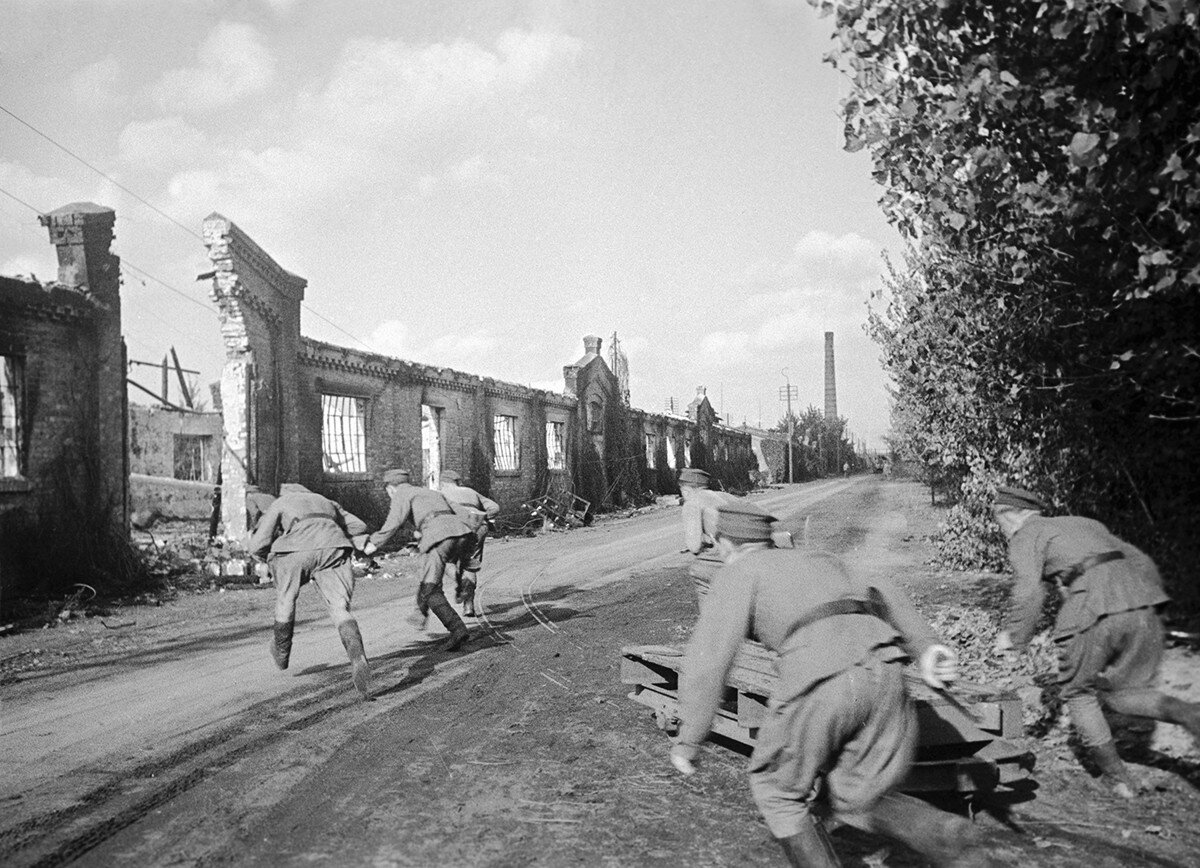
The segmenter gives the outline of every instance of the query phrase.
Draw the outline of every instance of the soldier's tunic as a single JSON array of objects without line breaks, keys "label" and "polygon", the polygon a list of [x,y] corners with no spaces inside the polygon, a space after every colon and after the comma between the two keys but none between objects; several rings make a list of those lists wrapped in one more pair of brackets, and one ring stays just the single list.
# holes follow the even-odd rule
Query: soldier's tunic
[{"label": "soldier's tunic", "polygon": [[474,525],[474,544],[469,547],[464,546],[460,555],[459,566],[462,571],[475,572],[481,570],[485,541],[488,531],[488,522],[496,518],[501,510],[499,504],[469,487],[443,481],[440,490],[456,514],[466,518]]},{"label": "soldier's tunic", "polygon": [[351,559],[354,543],[365,541],[366,524],[334,502],[298,484],[284,483],[278,498],[274,499],[262,514],[250,543],[250,552],[260,558],[267,558],[277,593],[275,620],[279,622],[293,622],[296,601],[301,587],[311,580],[317,586],[327,605],[331,617],[336,625],[350,619],[349,608],[354,586]]},{"label": "soldier's tunic", "polygon": [[[836,556],[802,550],[762,548],[748,552],[718,571],[686,653],[680,684],[681,741],[698,745],[708,734],[724,690],[725,678],[743,641],[751,636],[779,654],[777,686],[749,763],[751,792],[773,835],[782,839],[798,833],[807,821],[817,775],[825,773],[832,809],[847,817],[867,813],[878,799],[902,780],[911,765],[917,739],[915,712],[905,693],[901,664],[936,642],[931,630],[900,591],[880,582],[869,584],[850,575]],[[818,607],[839,599],[869,600],[872,589],[887,608],[888,622],[869,614],[835,614],[804,625],[801,619]]]},{"label": "soldier's tunic", "polygon": [[703,488],[684,486],[682,490],[684,500],[681,517],[684,536],[684,548],[694,554],[700,554],[705,548],[713,545],[717,524],[717,511],[721,505],[737,502],[738,498],[732,494]]},{"label": "soldier's tunic", "polygon": [[1087,746],[1092,747],[1111,740],[1111,733],[1100,712],[1098,693],[1107,699],[1121,691],[1150,688],[1156,681],[1162,654],[1163,634],[1156,607],[1168,602],[1157,567],[1144,552],[1113,535],[1101,522],[1078,516],[1046,517],[1033,514],[1009,540],[1009,555],[1016,579],[1013,609],[1007,627],[1016,649],[1022,649],[1031,638],[1042,609],[1048,583],[1059,584],[1063,600],[1052,637],[1059,645],[1059,680],[1063,685],[1063,698],[1071,704],[1072,719]]},{"label": "soldier's tunic", "polygon": [[383,526],[369,537],[375,546],[383,545],[408,521],[420,531],[417,549],[422,555],[421,576],[422,586],[441,586],[447,562],[455,561],[462,546],[472,544],[474,539],[474,527],[467,519],[455,513],[442,493],[406,482],[393,487],[388,515]]}]

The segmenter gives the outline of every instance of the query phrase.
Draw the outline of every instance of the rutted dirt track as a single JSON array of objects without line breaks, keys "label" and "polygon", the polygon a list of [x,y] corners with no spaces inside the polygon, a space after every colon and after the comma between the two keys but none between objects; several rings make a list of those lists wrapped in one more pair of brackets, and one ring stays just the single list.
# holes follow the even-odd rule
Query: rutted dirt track
[{"label": "rutted dirt track", "polygon": [[[3,687],[1,863],[6,864],[107,864],[636,865],[777,865],[783,861],[748,799],[740,756],[710,746],[702,773],[684,781],[666,764],[667,741],[617,680],[619,647],[628,643],[681,643],[697,613],[684,559],[678,553],[678,510],[663,510],[579,531],[492,544],[480,596],[485,613],[467,654],[444,654],[400,621],[412,603],[411,563],[400,557],[385,565],[397,578],[363,580],[355,602],[376,674],[377,701],[360,703],[349,686],[340,647],[312,591],[305,591],[292,671],[276,673],[265,651],[272,599],[269,592],[210,594],[165,611],[143,612],[125,647],[96,666],[37,671]],[[1178,775],[1150,770],[1152,791],[1132,806],[1119,805],[1082,772],[1050,762],[1035,798],[1010,806],[979,815],[1003,863],[1046,865],[1189,865],[1200,850],[1200,795]],[[917,486],[866,479],[811,484],[755,496],[799,530],[808,515],[810,543],[842,552],[862,569],[898,572],[910,583],[933,589],[950,580],[923,566],[933,514]],[[834,837],[848,865],[879,855],[884,842],[841,830]],[[93,626],[99,652],[115,642],[114,632]],[[893,847],[885,864],[920,864]],[[14,638],[0,645],[0,658],[24,653]]]}]

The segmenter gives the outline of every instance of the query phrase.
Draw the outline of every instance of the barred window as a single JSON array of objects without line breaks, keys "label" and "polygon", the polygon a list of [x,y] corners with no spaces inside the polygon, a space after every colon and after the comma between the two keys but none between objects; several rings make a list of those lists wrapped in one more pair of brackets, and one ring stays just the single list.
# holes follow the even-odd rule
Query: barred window
[{"label": "barred window", "polygon": [[347,396],[322,394],[322,443],[323,465],[325,473],[363,473],[367,472],[365,447],[365,429],[366,399]]},{"label": "barred window", "polygon": [[199,435],[178,434],[174,436],[174,479],[205,482],[212,481],[209,467],[213,439],[211,435]]},{"label": "barred window", "polygon": [[655,455],[657,447],[656,436],[652,434],[645,434],[645,450],[648,469],[655,469]]},{"label": "barred window", "polygon": [[554,470],[561,470],[565,468],[564,423],[560,422],[548,421],[546,425],[547,468]]},{"label": "barred window", "polygon": [[0,478],[20,478],[24,471],[24,461],[21,449],[22,437],[23,366],[23,360],[15,356],[0,356]]},{"label": "barred window", "polygon": [[517,440],[517,417],[504,415],[494,415],[494,470],[499,471],[514,471],[519,469],[519,458]]}]

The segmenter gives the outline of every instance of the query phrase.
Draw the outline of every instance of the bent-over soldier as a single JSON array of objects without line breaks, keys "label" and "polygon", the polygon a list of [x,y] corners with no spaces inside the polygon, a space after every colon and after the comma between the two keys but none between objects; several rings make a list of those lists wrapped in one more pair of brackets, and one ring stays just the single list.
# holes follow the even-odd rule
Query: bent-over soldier
[{"label": "bent-over soldier", "polygon": [[911,768],[918,738],[915,709],[904,688],[903,663],[911,657],[918,659],[923,680],[938,689],[957,675],[956,654],[938,641],[903,593],[887,582],[858,579],[836,556],[803,549],[772,549],[772,518],[748,503],[720,507],[716,540],[724,566],[718,570],[687,649],[680,680],[679,740],[670,753],[674,766],[690,775],[722,698],[727,675],[743,642],[750,636],[778,654],[778,681],[749,762],[750,789],[759,810],[793,866],[826,866],[840,864],[824,828],[811,811],[822,774],[827,802],[838,819],[859,829],[896,838],[938,863],[981,857],[970,822],[895,791]]},{"label": "bent-over soldier", "polygon": [[444,595],[442,586],[446,565],[457,560],[463,548],[474,544],[475,532],[473,525],[465,518],[456,514],[441,492],[411,484],[409,470],[395,469],[384,472],[383,481],[390,500],[390,507],[384,525],[371,536],[364,550],[368,556],[386,542],[406,523],[411,523],[419,533],[417,549],[421,556],[421,578],[416,599],[417,613],[412,621],[423,628],[430,610],[450,633],[444,650],[456,650],[466,642],[470,632]]},{"label": "bent-over soldier", "polygon": [[456,513],[468,519],[475,526],[473,546],[463,546],[456,564],[456,601],[462,604],[464,616],[476,616],[474,600],[478,579],[478,574],[482,566],[484,547],[490,524],[500,513],[499,504],[470,487],[463,484],[461,474],[453,470],[444,470],[440,478],[440,490]]},{"label": "bent-over soldier", "polygon": [[249,549],[255,557],[267,560],[277,593],[271,655],[279,669],[288,669],[293,638],[296,602],[301,587],[311,580],[321,593],[351,663],[353,683],[365,699],[370,697],[370,672],[359,627],[349,610],[354,588],[351,552],[365,541],[367,525],[338,504],[298,484],[284,483],[279,496],[268,505],[259,520]]},{"label": "bent-over soldier", "polygon": [[1009,558],[1015,575],[1012,611],[998,639],[997,652],[1023,651],[1031,638],[1042,611],[1048,583],[1057,583],[1063,599],[1052,634],[1059,653],[1059,681],[1071,720],[1089,756],[1118,796],[1132,799],[1137,787],[1119,755],[1101,705],[1117,713],[1178,724],[1200,741],[1200,703],[1191,703],[1161,693],[1156,686],[1163,650],[1163,630],[1158,611],[1168,601],[1157,567],[1145,553],[1114,535],[1099,521],[1079,516],[1044,517],[1045,506],[1035,494],[1020,488],[999,486],[993,512],[1008,541]]},{"label": "bent-over soldier", "polygon": [[685,468],[680,471],[679,482],[683,504],[681,517],[684,537],[684,550],[696,555],[713,546],[717,519],[717,510],[720,506],[738,502],[739,498],[729,493],[710,489],[711,475],[699,468]]}]

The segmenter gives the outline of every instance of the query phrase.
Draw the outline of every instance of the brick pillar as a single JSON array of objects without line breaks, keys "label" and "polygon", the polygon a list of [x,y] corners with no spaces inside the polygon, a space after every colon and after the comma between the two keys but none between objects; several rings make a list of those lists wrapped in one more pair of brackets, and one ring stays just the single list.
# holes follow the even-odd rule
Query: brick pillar
[{"label": "brick pillar", "polygon": [[86,433],[95,437],[98,492],[96,508],[110,511],[114,522],[128,532],[128,481],[126,351],[121,332],[120,259],[111,252],[115,211],[92,203],[73,203],[39,217],[57,251],[59,284],[74,289],[94,302],[97,309],[95,324],[96,344],[94,409],[95,431]]},{"label": "brick pillar", "polygon": [[255,483],[265,492],[277,494],[281,483],[298,481],[297,359],[300,343],[300,307],[307,281],[284,270],[235,224],[217,213],[204,220],[203,234],[213,268],[210,296],[217,306],[227,356],[220,384],[224,432],[222,467],[222,535],[228,540],[244,545],[250,540],[246,524],[246,484]]}]

